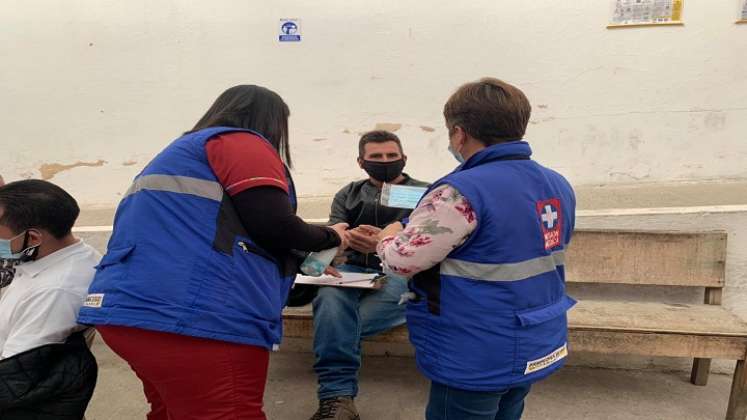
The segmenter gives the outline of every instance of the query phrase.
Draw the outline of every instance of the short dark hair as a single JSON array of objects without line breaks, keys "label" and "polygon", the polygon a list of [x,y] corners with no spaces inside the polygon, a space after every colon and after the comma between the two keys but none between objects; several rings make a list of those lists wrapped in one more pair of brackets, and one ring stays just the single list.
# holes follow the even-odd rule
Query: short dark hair
[{"label": "short dark hair", "polygon": [[361,137],[359,141],[359,157],[363,158],[365,154],[365,148],[366,144],[373,143],[383,143],[391,141],[396,143],[399,147],[400,153],[404,154],[401,142],[397,135],[391,132],[384,130],[375,130],[364,133]]},{"label": "short dark hair", "polygon": [[238,85],[228,89],[219,96],[205,114],[188,133],[211,127],[221,126],[234,127],[252,130],[258,132],[268,140],[278,152],[288,166],[292,166],[289,144],[288,118],[290,114],[289,108],[280,96],[272,90],[257,85]]},{"label": "short dark hair", "polygon": [[446,103],[443,112],[450,134],[455,126],[460,126],[467,134],[488,146],[495,144],[523,139],[531,113],[531,105],[522,91],[514,86],[495,78],[484,78],[477,81],[462,85],[449,99]]},{"label": "short dark hair", "polygon": [[23,180],[6,184],[0,188],[0,208],[2,212],[0,223],[17,233],[33,228],[43,229],[49,232],[57,239],[61,239],[69,234],[78,217],[80,210],[76,200],[59,186],[43,180]]}]

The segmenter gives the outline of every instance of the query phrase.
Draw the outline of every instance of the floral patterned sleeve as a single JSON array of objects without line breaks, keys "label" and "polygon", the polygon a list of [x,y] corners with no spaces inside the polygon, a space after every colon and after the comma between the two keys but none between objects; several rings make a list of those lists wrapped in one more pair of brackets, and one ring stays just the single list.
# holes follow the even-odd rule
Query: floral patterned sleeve
[{"label": "floral patterned sleeve", "polygon": [[384,272],[405,277],[411,277],[419,272],[424,271],[443,261],[452,250],[464,243],[477,226],[476,214],[467,199],[453,187],[449,185],[442,185],[431,191],[411,214],[407,225],[404,230],[395,235],[384,238],[377,247],[377,253],[381,259]]}]

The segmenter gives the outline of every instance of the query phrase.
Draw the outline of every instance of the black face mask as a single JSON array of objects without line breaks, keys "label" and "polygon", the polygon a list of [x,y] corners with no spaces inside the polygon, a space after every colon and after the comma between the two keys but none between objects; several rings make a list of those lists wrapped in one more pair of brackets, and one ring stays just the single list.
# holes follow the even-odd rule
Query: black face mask
[{"label": "black face mask", "polygon": [[401,175],[405,165],[404,159],[400,159],[396,161],[386,162],[377,162],[364,160],[362,164],[363,169],[373,178],[379,181],[386,183],[390,182],[397,178]]}]

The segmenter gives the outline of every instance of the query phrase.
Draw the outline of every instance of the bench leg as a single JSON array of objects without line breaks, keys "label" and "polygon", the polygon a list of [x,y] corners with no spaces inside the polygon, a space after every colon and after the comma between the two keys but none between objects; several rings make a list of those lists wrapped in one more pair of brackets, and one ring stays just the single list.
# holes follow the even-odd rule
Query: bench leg
[{"label": "bench leg", "polygon": [[745,360],[739,360],[736,365],[728,407],[726,416],[726,420],[745,420],[747,417],[747,375],[745,371]]},{"label": "bench leg", "polygon": [[707,385],[709,374],[710,373],[711,359],[695,358],[693,364],[691,375],[691,383],[699,386],[703,386]]}]

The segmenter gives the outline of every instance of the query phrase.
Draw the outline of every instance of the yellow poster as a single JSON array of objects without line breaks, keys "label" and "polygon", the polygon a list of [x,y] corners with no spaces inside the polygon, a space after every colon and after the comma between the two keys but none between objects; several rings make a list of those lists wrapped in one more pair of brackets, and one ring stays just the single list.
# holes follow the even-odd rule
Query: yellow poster
[{"label": "yellow poster", "polygon": [[615,0],[612,18],[611,27],[622,26],[661,25],[681,24],[682,20],[683,4],[684,0]]}]

